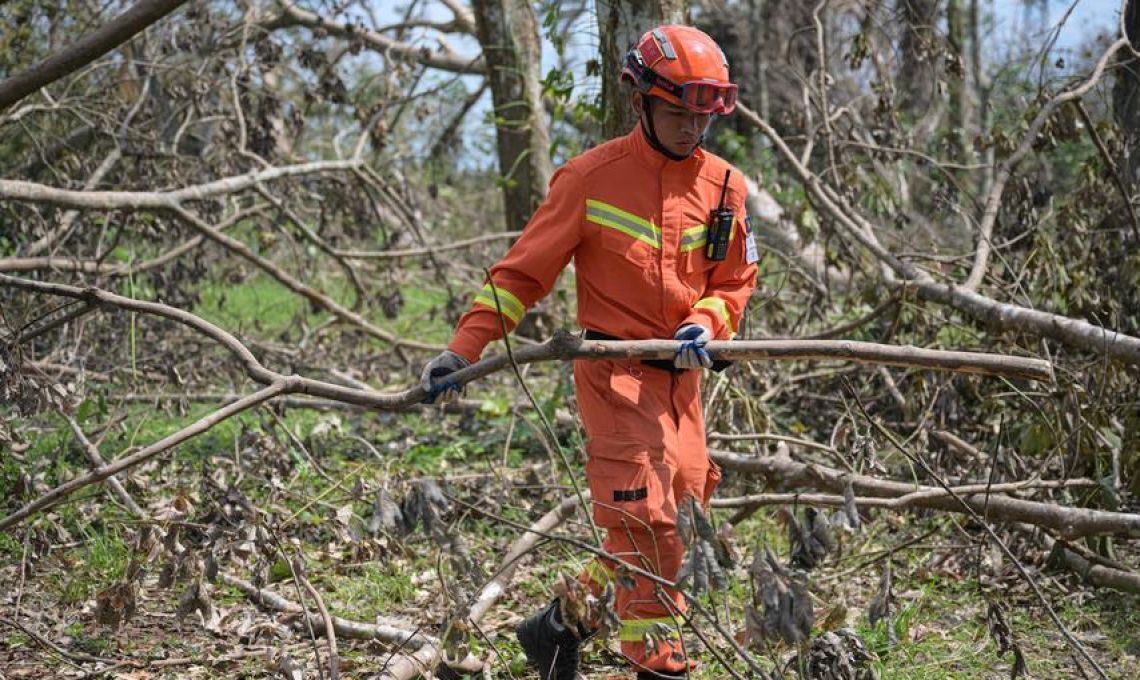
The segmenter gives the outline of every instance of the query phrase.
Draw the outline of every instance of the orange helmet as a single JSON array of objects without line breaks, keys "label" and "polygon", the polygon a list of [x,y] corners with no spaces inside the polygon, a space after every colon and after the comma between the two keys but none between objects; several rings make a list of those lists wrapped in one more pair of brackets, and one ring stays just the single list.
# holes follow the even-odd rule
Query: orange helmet
[{"label": "orange helmet", "polygon": [[621,79],[630,79],[638,90],[647,95],[656,96],[698,113],[729,114],[735,107],[738,87],[729,80],[728,64],[723,52],[711,37],[696,28],[680,25],[664,25],[645,33],[634,48],[627,53]]}]

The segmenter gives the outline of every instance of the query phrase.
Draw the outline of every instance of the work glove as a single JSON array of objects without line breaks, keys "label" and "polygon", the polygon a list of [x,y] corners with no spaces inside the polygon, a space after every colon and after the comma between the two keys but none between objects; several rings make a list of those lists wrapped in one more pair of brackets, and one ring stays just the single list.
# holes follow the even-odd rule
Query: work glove
[{"label": "work glove", "polygon": [[461,386],[453,381],[438,380],[449,374],[469,366],[470,362],[460,355],[450,350],[446,350],[425,365],[421,375],[421,386],[427,394],[423,403],[436,403],[442,396],[441,403],[445,403],[455,400],[461,391]]},{"label": "work glove", "polygon": [[674,366],[679,369],[687,369],[708,368],[712,367],[712,360],[703,346],[712,338],[711,331],[699,324],[683,324],[674,334],[674,339],[679,340],[683,343],[675,353]]}]

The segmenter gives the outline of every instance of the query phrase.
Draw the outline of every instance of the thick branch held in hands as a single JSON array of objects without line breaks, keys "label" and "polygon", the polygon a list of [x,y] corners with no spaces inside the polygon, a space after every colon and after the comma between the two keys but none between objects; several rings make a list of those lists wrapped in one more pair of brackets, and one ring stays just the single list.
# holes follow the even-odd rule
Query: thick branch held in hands
[{"label": "thick branch held in hands", "polygon": [[62,77],[74,72],[131,39],[135,35],[181,6],[187,0],[143,0],[105,25],[76,41],[25,71],[0,82],[0,111]]},{"label": "thick branch held in hands", "polygon": [[[47,508],[81,488],[103,480],[166,451],[228,419],[275,397],[298,393],[387,410],[401,409],[422,402],[426,394],[419,385],[392,394],[349,387],[298,376],[287,376],[267,368],[231,333],[189,312],[160,303],[136,300],[91,287],[87,288],[40,282],[0,274],[0,286],[80,300],[91,306],[111,306],[171,319],[212,339],[233,354],[251,379],[265,386],[260,391],[208,415],[180,431],[140,451],[59,486],[0,521],[2,531],[34,513]],[[1049,363],[1038,360],[971,353],[957,353],[840,341],[749,341],[736,343],[720,342],[708,344],[709,352],[733,359],[785,360],[826,358],[877,362],[1045,379],[1051,376]],[[631,342],[585,341],[561,330],[545,343],[521,348],[514,353],[514,360],[520,363],[571,359],[672,358],[680,343],[671,339]],[[448,376],[452,381],[467,382],[509,367],[512,358],[502,355],[489,358]]]}]

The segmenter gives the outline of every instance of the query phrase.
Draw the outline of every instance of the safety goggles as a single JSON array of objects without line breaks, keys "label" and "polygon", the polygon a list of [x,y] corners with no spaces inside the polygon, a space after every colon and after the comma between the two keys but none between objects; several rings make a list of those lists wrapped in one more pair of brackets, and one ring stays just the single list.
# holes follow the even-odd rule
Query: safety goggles
[{"label": "safety goggles", "polygon": [[695,112],[726,115],[732,112],[736,106],[738,88],[735,84],[703,81],[691,81],[682,85],[676,83],[656,73],[653,69],[646,65],[639,51],[635,49],[627,52],[626,63],[630,71],[635,77],[635,84],[642,93],[647,94],[654,86],[673,96],[686,108]]}]

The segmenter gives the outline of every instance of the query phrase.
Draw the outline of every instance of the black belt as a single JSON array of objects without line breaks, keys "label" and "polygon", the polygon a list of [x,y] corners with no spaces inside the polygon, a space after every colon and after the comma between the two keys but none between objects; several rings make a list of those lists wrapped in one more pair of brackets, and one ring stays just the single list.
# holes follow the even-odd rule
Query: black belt
[{"label": "black belt", "polygon": [[[677,368],[672,360],[662,359],[640,359],[640,363],[648,367],[667,371],[671,373],[680,373],[686,370]],[[623,339],[600,332],[595,330],[587,329],[584,336],[586,340],[615,341],[622,341]],[[720,372],[732,365],[731,361],[714,360],[711,369],[716,372]]]}]

